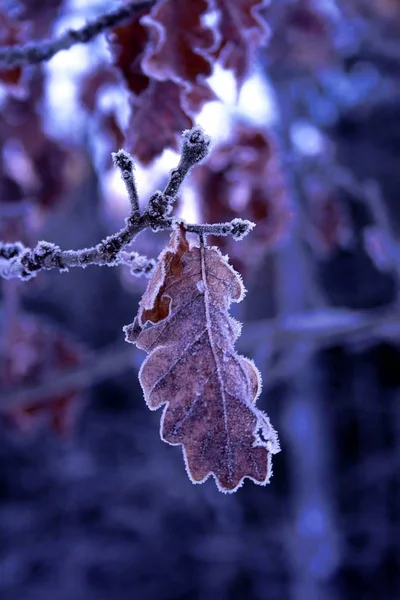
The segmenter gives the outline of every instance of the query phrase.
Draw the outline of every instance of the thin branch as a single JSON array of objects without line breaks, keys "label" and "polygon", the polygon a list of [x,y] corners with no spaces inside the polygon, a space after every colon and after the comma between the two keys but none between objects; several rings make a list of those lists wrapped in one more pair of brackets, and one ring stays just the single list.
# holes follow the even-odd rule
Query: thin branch
[{"label": "thin branch", "polygon": [[279,348],[285,345],[290,346],[301,340],[311,342],[314,350],[328,347],[336,344],[364,342],[373,339],[382,339],[397,343],[400,339],[400,316],[395,306],[390,309],[371,311],[358,311],[343,309],[329,308],[300,313],[280,320],[265,320],[247,324],[245,332],[240,339],[243,349],[254,348],[264,343],[267,337],[274,348]]},{"label": "thin branch", "polygon": [[240,240],[253,230],[255,223],[244,219],[236,218],[231,221],[223,223],[194,225],[188,224],[184,225],[186,231],[196,233],[201,236],[205,235],[224,236],[231,235],[236,240]]},{"label": "thin branch", "polygon": [[140,11],[150,8],[155,2],[155,0],[146,0],[139,2],[133,2],[121,6],[115,10],[106,14],[100,16],[96,19],[89,22],[81,28],[68,30],[55,40],[46,40],[38,42],[32,42],[25,45],[4,46],[0,48],[0,65],[2,69],[12,69],[16,67],[37,64],[46,61],[50,59],[61,50],[66,50],[79,43],[88,43],[101,33],[118,25]]},{"label": "thin branch", "polygon": [[26,247],[19,242],[11,243],[0,243],[0,276],[6,279],[19,278],[25,280],[32,278],[41,270],[57,269],[62,273],[73,267],[85,268],[90,265],[106,266],[129,265],[134,275],[149,274],[155,264],[154,260],[124,250],[143,229],[150,228],[155,231],[175,228],[181,222],[188,231],[199,234],[232,235],[236,240],[240,240],[253,229],[254,224],[247,220],[235,219],[228,223],[206,224],[201,225],[187,224],[180,220],[168,216],[180,184],[193,166],[198,163],[209,153],[210,139],[200,127],[196,126],[190,130],[184,131],[182,137],[182,157],[164,192],[158,191],[152,195],[144,213],[140,214],[139,201],[133,174],[133,160],[129,153],[123,150],[113,153],[114,164],[120,169],[131,203],[131,214],[126,220],[126,225],[118,232],[106,238],[94,247],[77,250],[61,250],[59,246],[45,241],[39,241],[34,248]]},{"label": "thin branch", "polygon": [[118,152],[112,153],[113,162],[119,169],[121,173],[121,177],[124,183],[131,203],[132,215],[138,217],[140,213],[139,204],[139,199],[133,172],[134,166],[134,162],[130,154],[121,148]]},{"label": "thin branch", "polygon": [[170,198],[171,203],[176,197],[180,186],[190,170],[194,165],[199,163],[206,157],[209,152],[211,138],[204,133],[203,129],[199,126],[195,126],[190,130],[183,131],[181,146],[181,157],[177,168],[171,172],[169,181],[166,186],[163,193],[165,197]]},{"label": "thin branch", "polygon": [[197,225],[185,223],[181,220],[160,218],[151,218],[147,213],[137,219],[128,218],[126,227],[119,232],[107,238],[94,247],[77,250],[61,250],[57,245],[44,241],[39,241],[34,248],[26,247],[19,243],[11,244],[0,244],[0,277],[7,279],[19,278],[27,280],[35,276],[39,271],[57,269],[61,272],[68,272],[69,268],[78,267],[85,268],[90,265],[105,266],[127,265],[131,267],[131,272],[136,275],[147,275],[151,273],[155,263],[154,259],[149,259],[134,252],[121,252],[121,249],[134,240],[138,233],[149,227],[156,231],[176,228],[177,223],[182,223],[187,231],[200,234],[226,235],[230,234],[236,239],[242,239],[254,226],[252,222],[241,219],[235,219],[229,223]]},{"label": "thin branch", "polygon": [[98,382],[115,376],[133,367],[134,361],[134,353],[131,348],[126,345],[122,346],[119,344],[95,355],[82,365],[66,370],[56,370],[46,376],[43,380],[30,384],[26,384],[16,389],[0,390],[0,411],[23,406],[28,406],[38,401],[43,402],[49,401],[62,392],[77,390],[83,390]]},{"label": "thin branch", "polygon": [[[57,245],[44,241],[39,241],[34,248],[24,247],[21,243],[0,245],[0,276],[7,279],[18,277],[25,280],[35,276],[39,270],[57,269],[61,272],[66,272],[73,267],[79,267],[84,268],[90,265],[104,266],[102,265],[115,266],[122,263],[126,265],[127,255],[119,256],[120,251],[133,240],[138,233],[150,225],[148,216],[144,215],[138,219],[127,218],[126,226],[117,233],[106,238],[94,247],[77,250],[61,250]],[[148,261],[145,257],[137,256],[139,262]]]}]

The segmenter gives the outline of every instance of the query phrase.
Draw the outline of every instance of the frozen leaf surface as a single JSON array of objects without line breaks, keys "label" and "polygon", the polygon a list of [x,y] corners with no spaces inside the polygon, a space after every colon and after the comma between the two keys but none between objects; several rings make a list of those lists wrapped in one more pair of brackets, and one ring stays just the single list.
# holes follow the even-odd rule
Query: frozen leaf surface
[{"label": "frozen leaf surface", "polygon": [[148,407],[154,410],[165,404],[161,425],[161,438],[169,444],[182,446],[188,473],[193,483],[202,483],[212,474],[220,491],[234,493],[246,477],[262,485],[268,483],[271,473],[271,455],[279,451],[277,436],[268,419],[255,405],[261,386],[259,373],[252,361],[237,354],[234,345],[240,333],[240,325],[227,313],[231,302],[239,302],[243,298],[244,288],[240,277],[227,262],[217,248],[204,245],[189,247],[183,230],[179,229],[172,234],[170,246],[164,250],[140,304],[138,315],[133,324],[125,328],[127,339],[150,354],[142,365],[139,377]]}]

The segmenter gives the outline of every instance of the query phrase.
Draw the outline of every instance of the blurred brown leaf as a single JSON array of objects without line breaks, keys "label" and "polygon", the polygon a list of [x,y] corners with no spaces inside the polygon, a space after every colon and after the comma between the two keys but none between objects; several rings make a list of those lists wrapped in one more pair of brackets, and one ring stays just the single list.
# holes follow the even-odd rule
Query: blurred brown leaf
[{"label": "blurred brown leaf", "polygon": [[[3,321],[1,329],[2,334],[1,338],[5,347],[5,352],[0,362],[0,388],[5,391],[9,391],[33,384],[51,376],[51,372],[59,372],[81,363],[85,357],[85,353],[82,347],[62,330],[51,326],[39,317],[20,315],[14,319],[12,323]],[[7,409],[4,413],[8,421],[21,430],[30,430],[44,423],[48,423],[55,433],[62,435],[69,433],[75,421],[75,417],[82,398],[81,390],[68,388],[65,392],[50,398],[44,396],[43,401]]]},{"label": "blurred brown leaf", "polygon": [[53,24],[60,11],[63,1],[64,0],[18,0],[18,4],[23,8],[18,14],[18,18],[20,21],[29,22],[30,32],[32,38],[40,39],[45,36],[48,36],[52,29]]},{"label": "blurred brown leaf", "polygon": [[140,22],[142,17],[148,14],[148,11],[141,11],[134,16],[127,24],[116,28],[112,30],[108,37],[113,58],[113,62],[122,75],[129,91],[137,97],[146,90],[150,82],[149,75],[142,70],[142,59],[146,50],[149,37],[146,27]]},{"label": "blurred brown leaf", "polygon": [[245,217],[255,222],[257,226],[249,237],[244,239],[239,245],[229,237],[219,239],[218,243],[224,251],[228,252],[235,267],[243,271],[259,263],[261,256],[267,251],[276,247],[289,232],[294,217],[280,162],[277,148],[272,135],[268,132],[242,122],[237,122],[234,126],[230,139],[216,146],[208,160],[194,171],[192,176],[195,183],[203,219],[207,222],[218,222],[230,220],[239,217]]},{"label": "blurred brown leaf", "polygon": [[219,58],[225,68],[233,70],[240,86],[243,81],[251,64],[256,47],[264,44],[267,39],[267,23],[261,15],[259,10],[265,6],[265,0],[232,0],[215,0],[215,8],[219,13],[219,22],[220,42],[214,56]]},{"label": "blurred brown leaf", "polygon": [[145,93],[138,98],[132,100],[132,113],[126,133],[126,139],[128,150],[144,164],[148,164],[156,157],[162,153],[165,148],[179,149],[179,137],[183,130],[192,127],[193,121],[182,108],[181,101],[182,87],[174,82],[170,81],[162,82],[152,81]]},{"label": "blurred brown leaf", "polygon": [[[0,158],[3,165],[0,169],[0,188],[4,176],[10,177],[16,183],[13,188],[7,185],[7,195],[2,195],[1,202],[13,202],[16,198],[33,201],[36,207],[46,211],[65,196],[72,182],[68,176],[68,168],[73,159],[73,154],[69,145],[53,138],[44,131],[42,118],[39,109],[43,101],[44,91],[44,83],[43,74],[37,70],[27,85],[27,90],[26,98],[21,99],[8,96],[5,101],[0,116],[0,149],[7,144],[7,148],[12,148],[11,152],[4,152]],[[15,194],[10,193],[13,189]]]},{"label": "blurred brown leaf", "polygon": [[327,12],[314,0],[297,0],[296,2],[284,3],[274,2],[267,8],[266,17],[271,27],[272,34],[267,49],[268,58],[278,68],[313,71],[325,68],[331,63],[334,54],[332,30],[333,24]]},{"label": "blurred brown leaf", "polygon": [[150,14],[142,21],[148,29],[150,37],[143,63],[143,70],[156,79],[163,80],[183,81],[195,86],[199,77],[209,77],[212,72],[211,58],[206,56],[215,44],[215,32],[209,27],[204,24],[203,18],[209,8],[209,0],[192,0],[188,2],[184,0],[162,0],[155,5]]},{"label": "blurred brown leaf", "polygon": [[304,186],[307,199],[307,205],[308,217],[306,230],[307,238],[318,258],[323,259],[330,257],[336,250],[348,248],[354,238],[354,233],[350,215],[345,203],[341,200],[339,192],[325,182],[312,177],[304,177]]},{"label": "blurred brown leaf", "polygon": [[[114,29],[109,38],[115,66],[120,70],[131,94],[132,114],[126,132],[126,146],[143,164],[148,164],[167,148],[179,149],[179,137],[183,130],[193,125],[192,115],[200,111],[205,102],[216,99],[215,95],[203,78],[211,73],[210,63],[199,51],[213,44],[213,33],[201,25],[200,18],[208,6],[205,2],[198,0],[196,5],[191,5],[190,10],[183,8],[181,12],[172,9],[168,2],[156,5],[150,17],[146,11],[139,13],[126,25]],[[168,35],[165,44],[162,36],[156,42],[155,31],[160,32],[164,27],[168,27]]]}]

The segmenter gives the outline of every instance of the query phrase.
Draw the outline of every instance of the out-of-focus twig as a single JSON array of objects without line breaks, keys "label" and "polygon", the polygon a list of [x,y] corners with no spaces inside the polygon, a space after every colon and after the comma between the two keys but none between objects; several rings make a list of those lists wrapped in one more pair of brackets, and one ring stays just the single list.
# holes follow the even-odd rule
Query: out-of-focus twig
[{"label": "out-of-focus twig", "polygon": [[[357,339],[388,338],[400,342],[400,316],[393,313],[362,313],[349,310],[334,310],[314,311],[286,317],[282,320],[274,319],[246,324],[245,332],[239,340],[240,351],[251,348],[253,355],[255,346],[264,343],[266,338],[272,337],[274,348],[289,346],[298,349],[305,341],[314,351],[337,343],[353,341]],[[73,389],[82,389],[126,371],[134,366],[132,348],[118,345],[97,354],[86,363],[68,370],[51,372],[41,381],[14,389],[0,391],[0,410],[6,410],[15,406],[26,406],[34,402],[50,400],[57,394]],[[281,360],[271,367],[265,375],[265,388],[269,388],[296,375],[310,356],[310,352],[297,352],[284,354]]]},{"label": "out-of-focus twig", "polygon": [[12,69],[16,67],[37,64],[46,61],[50,59],[61,50],[66,50],[79,43],[87,43],[103,32],[118,25],[140,11],[151,7],[155,2],[155,0],[146,0],[139,2],[130,2],[129,4],[123,5],[111,12],[100,16],[96,19],[86,24],[82,28],[67,31],[54,40],[45,40],[37,42],[32,42],[25,45],[17,45],[0,47],[0,65],[2,69]]},{"label": "out-of-focus twig", "polygon": [[125,345],[120,345],[110,348],[91,357],[89,361],[79,366],[66,370],[58,370],[48,374],[45,379],[13,389],[0,391],[0,411],[22,406],[27,406],[38,401],[43,402],[47,401],[51,402],[54,397],[61,392],[65,392],[87,388],[100,381],[108,379],[132,368],[134,361],[132,348]]},{"label": "out-of-focus twig", "polygon": [[278,348],[284,344],[291,344],[301,340],[312,342],[316,350],[340,343],[354,342],[372,338],[379,339],[389,339],[400,343],[400,315],[394,310],[364,312],[344,309],[327,309],[317,310],[292,315],[280,321],[268,320],[247,323],[245,332],[241,340],[241,345],[247,348],[256,346],[268,337],[273,347]]}]

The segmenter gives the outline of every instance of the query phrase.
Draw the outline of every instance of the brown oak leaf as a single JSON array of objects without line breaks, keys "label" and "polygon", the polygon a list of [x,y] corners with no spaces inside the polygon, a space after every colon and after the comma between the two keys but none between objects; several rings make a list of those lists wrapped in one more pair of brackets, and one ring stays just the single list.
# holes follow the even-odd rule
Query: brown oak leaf
[{"label": "brown oak leaf", "polygon": [[[168,40],[168,51],[160,46],[163,36],[156,43],[152,38],[153,28],[162,26],[157,19],[169,22],[172,17],[168,3],[157,4],[151,16],[144,10],[127,24],[113,30],[109,37],[114,63],[123,76],[131,95],[130,100],[132,112],[125,134],[127,147],[134,156],[144,164],[148,164],[167,148],[178,149],[182,131],[193,126],[193,115],[199,112],[205,103],[218,99],[204,78],[212,71],[203,55],[192,48],[192,55],[188,56],[188,49],[193,40],[197,40],[196,44],[203,49],[213,43],[209,30],[201,43],[200,39],[202,3],[199,3],[193,13],[186,10],[178,22],[183,26],[185,19],[189,19],[192,29],[185,33],[185,29],[169,29]],[[185,51],[178,46],[178,40],[185,39]],[[195,63],[192,62],[193,57],[197,57]]]},{"label": "brown oak leaf", "polygon": [[253,362],[237,353],[234,344],[240,333],[241,325],[228,314],[230,303],[242,301],[244,289],[241,279],[216,247],[206,247],[202,240],[199,246],[190,246],[181,227],[172,234],[170,244],[162,253],[139,306],[139,312],[133,324],[125,328],[126,339],[149,353],[140,371],[139,377],[147,404],[152,411],[165,404],[161,425],[161,438],[171,445],[182,445],[184,457],[189,477],[195,483],[202,483],[211,476],[215,478],[219,491],[234,492],[242,485],[244,479],[248,478],[261,485],[268,483],[271,475],[271,456],[280,450],[277,436],[268,419],[255,405],[261,386],[260,375]]},{"label": "brown oak leaf", "polygon": [[150,39],[142,64],[145,72],[157,79],[189,82],[195,86],[199,76],[206,77],[210,76],[212,72],[211,58],[206,55],[215,46],[215,33],[212,28],[206,26],[202,19],[209,9],[208,0],[166,0],[162,0],[155,5],[150,14],[142,19],[142,23],[148,28]]},{"label": "brown oak leaf", "polygon": [[265,5],[265,0],[223,0],[215,0],[215,7],[220,14],[219,27],[221,36],[216,55],[222,62],[225,68],[233,70],[240,85],[243,81],[251,64],[255,48],[264,44],[267,39],[267,24],[259,12]]},{"label": "brown oak leaf", "polygon": [[[66,332],[51,325],[39,317],[24,314],[14,321],[0,320],[0,338],[6,343],[7,351],[4,357],[0,357],[0,397],[2,391],[11,392],[25,386],[30,386],[63,371],[83,363],[87,356],[86,350],[74,339],[68,336]],[[65,436],[71,432],[83,403],[83,390],[78,384],[75,388],[68,388],[61,392],[48,395],[44,392],[43,399],[27,404],[12,406],[2,411],[7,423],[22,431],[29,431],[47,423],[57,435]]]}]

